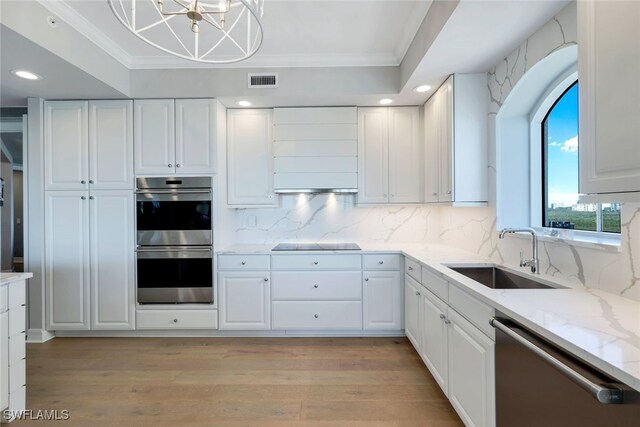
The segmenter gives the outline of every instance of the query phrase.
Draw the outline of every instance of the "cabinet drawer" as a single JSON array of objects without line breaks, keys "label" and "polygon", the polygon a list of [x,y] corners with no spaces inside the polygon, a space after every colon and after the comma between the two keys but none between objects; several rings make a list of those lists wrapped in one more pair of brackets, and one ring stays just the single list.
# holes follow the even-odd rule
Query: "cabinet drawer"
[{"label": "cabinet drawer", "polygon": [[273,302],[272,311],[273,329],[306,330],[358,330],[362,329],[362,303],[358,301],[320,302],[294,302],[282,301],[280,302]]},{"label": "cabinet drawer", "polygon": [[22,359],[15,364],[14,364],[9,367],[9,394],[17,390],[26,384],[26,359]]},{"label": "cabinet drawer", "polygon": [[13,337],[20,334],[25,332],[26,328],[26,306],[20,306],[9,309],[9,337]]},{"label": "cabinet drawer", "polygon": [[9,301],[8,308],[11,309],[17,307],[22,306],[26,304],[26,281],[17,281],[9,284],[8,288],[8,293]]},{"label": "cabinet drawer", "polygon": [[489,320],[494,316],[494,310],[489,306],[479,301],[475,298],[457,287],[452,285],[449,290],[449,305],[465,318],[477,327],[489,337],[495,340],[495,329],[489,324]]},{"label": "cabinet drawer", "polygon": [[270,255],[259,255],[253,254],[251,255],[218,255],[218,270],[270,270]]},{"label": "cabinet drawer", "polygon": [[449,295],[448,291],[449,285],[447,281],[441,277],[437,275],[428,269],[423,267],[422,270],[422,279],[421,284],[447,303]]},{"label": "cabinet drawer", "polygon": [[136,313],[136,321],[137,329],[217,329],[217,310],[138,310]]},{"label": "cabinet drawer", "polygon": [[361,271],[347,271],[343,272],[276,272],[272,273],[272,300],[300,300],[304,301],[321,300],[327,301],[336,300],[361,300],[362,296]]},{"label": "cabinet drawer", "polygon": [[394,254],[372,254],[368,255],[363,255],[363,270],[401,270],[400,255]]},{"label": "cabinet drawer", "polygon": [[11,365],[15,363],[20,360],[24,359],[26,355],[26,348],[25,333],[21,333],[10,338],[9,341],[9,364]]},{"label": "cabinet drawer", "polygon": [[8,300],[8,287],[9,286],[5,285],[4,286],[0,286],[0,313],[4,313],[8,308],[9,301]]},{"label": "cabinet drawer", "polygon": [[273,255],[271,261],[273,270],[292,270],[296,269],[301,270],[360,270],[362,266],[362,259],[361,255],[349,254],[341,255]]},{"label": "cabinet drawer", "polygon": [[421,282],[421,267],[419,263],[407,257],[405,257],[405,273],[407,274],[419,282]]}]

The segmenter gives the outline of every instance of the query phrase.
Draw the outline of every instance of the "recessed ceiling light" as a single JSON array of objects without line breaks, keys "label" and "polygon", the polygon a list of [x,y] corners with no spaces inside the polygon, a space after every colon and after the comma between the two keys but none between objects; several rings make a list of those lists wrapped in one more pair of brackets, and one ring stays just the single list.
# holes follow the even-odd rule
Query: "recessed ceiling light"
[{"label": "recessed ceiling light", "polygon": [[244,100],[242,100],[237,102],[237,105],[243,107],[248,107],[252,105],[251,102]]},{"label": "recessed ceiling light", "polygon": [[415,93],[416,92],[419,93],[423,93],[428,92],[431,88],[431,86],[429,85],[421,85],[414,88]]},{"label": "recessed ceiling light", "polygon": [[29,80],[38,80],[42,79],[42,77],[36,74],[26,70],[12,70],[11,73],[21,78]]},{"label": "recessed ceiling light", "polygon": [[379,104],[384,105],[388,105],[392,103],[393,101],[393,100],[388,98],[384,98],[384,99],[379,100]]}]

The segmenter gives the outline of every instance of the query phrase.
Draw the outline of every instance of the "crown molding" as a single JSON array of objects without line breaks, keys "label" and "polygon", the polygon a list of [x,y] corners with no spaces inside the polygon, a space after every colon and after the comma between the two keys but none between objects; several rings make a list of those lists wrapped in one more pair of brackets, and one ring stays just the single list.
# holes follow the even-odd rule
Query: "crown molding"
[{"label": "crown molding", "polygon": [[126,67],[130,69],[132,64],[132,58],[128,53],[74,9],[65,1],[35,0],[63,21],[88,39],[93,43]]},{"label": "crown molding", "polygon": [[411,14],[406,24],[397,49],[396,50],[396,55],[398,59],[398,65],[403,60],[420,27],[433,3],[433,0],[430,0],[428,5],[422,13],[418,13],[419,3],[414,6],[414,13]]}]

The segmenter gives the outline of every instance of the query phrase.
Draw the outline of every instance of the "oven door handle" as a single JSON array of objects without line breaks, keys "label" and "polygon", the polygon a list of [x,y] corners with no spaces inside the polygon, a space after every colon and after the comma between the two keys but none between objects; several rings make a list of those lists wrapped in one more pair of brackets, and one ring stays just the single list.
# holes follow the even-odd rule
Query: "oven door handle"
[{"label": "oven door handle", "polygon": [[211,247],[205,246],[200,247],[196,246],[185,247],[183,246],[159,246],[153,247],[141,246],[137,246],[136,251],[139,252],[207,252],[211,253],[212,251]]},{"label": "oven door handle", "polygon": [[624,403],[624,390],[617,388],[608,388],[594,382],[584,376],[519,334],[515,332],[508,326],[503,323],[497,318],[492,318],[489,322],[494,328],[499,330],[522,345],[547,362],[552,366],[588,392],[601,403],[606,404],[620,404]]},{"label": "oven door handle", "polygon": [[136,190],[136,194],[169,194],[173,195],[188,194],[210,194],[212,189],[140,189]]}]

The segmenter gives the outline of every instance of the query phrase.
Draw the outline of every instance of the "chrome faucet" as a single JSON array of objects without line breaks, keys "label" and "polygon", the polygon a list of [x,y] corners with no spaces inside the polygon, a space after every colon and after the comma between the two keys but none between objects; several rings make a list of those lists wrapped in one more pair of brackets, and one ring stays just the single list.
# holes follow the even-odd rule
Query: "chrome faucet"
[{"label": "chrome faucet", "polygon": [[532,260],[524,260],[523,253],[521,250],[520,255],[520,267],[530,267],[532,273],[538,273],[539,262],[538,257],[538,245],[537,234],[535,230],[531,228],[506,228],[501,230],[499,234],[499,238],[503,239],[506,234],[515,233],[527,233],[531,234],[532,238]]}]

